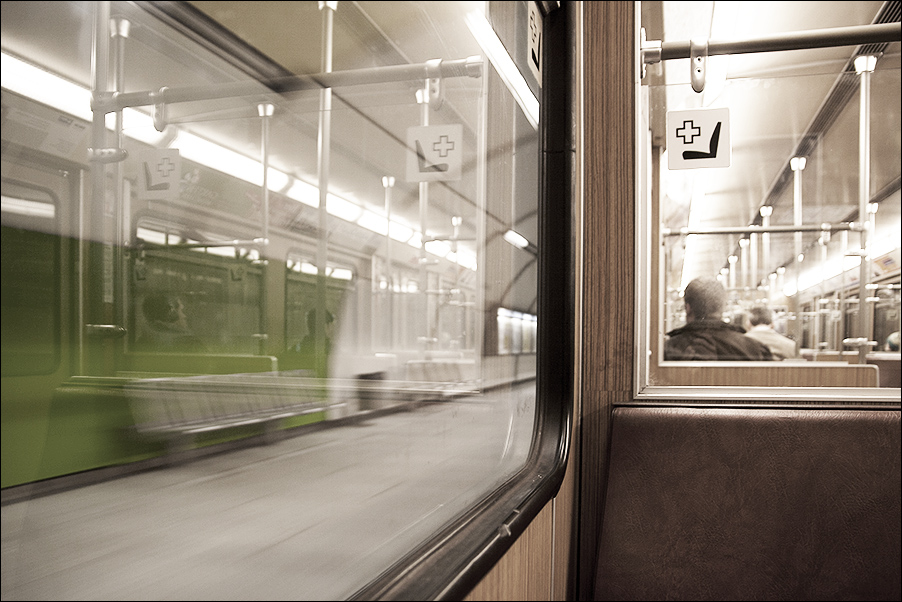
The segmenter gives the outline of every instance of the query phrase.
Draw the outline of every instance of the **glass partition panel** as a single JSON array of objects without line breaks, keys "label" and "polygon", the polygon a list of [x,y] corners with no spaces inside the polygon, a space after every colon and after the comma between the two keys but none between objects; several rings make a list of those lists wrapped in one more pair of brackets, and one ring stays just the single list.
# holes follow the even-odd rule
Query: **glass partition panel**
[{"label": "glass partition panel", "polygon": [[[538,84],[520,56],[509,56],[496,31],[513,40],[529,31],[528,3],[500,3],[497,15],[483,2],[293,2],[289,3],[151,2],[3,2],[3,492],[68,477],[127,476],[95,483],[89,494],[36,497],[5,513],[3,579],[4,597],[133,598],[135,578],[150,598],[344,599],[351,596],[466,514],[524,468],[535,436],[539,214]],[[50,196],[44,171],[72,183],[71,196]],[[79,551],[78,558],[53,565],[62,539]],[[135,554],[118,554],[125,541]]]},{"label": "glass partition panel", "polygon": [[[831,3],[828,11],[803,3],[716,3],[642,2],[643,68],[639,133],[643,168],[639,213],[647,238],[640,242],[645,267],[657,276],[640,285],[639,393],[672,395],[681,388],[727,388],[717,394],[756,397],[755,387],[793,387],[800,395],[829,396],[832,390],[865,388],[865,399],[898,396],[898,344],[900,288],[900,67],[898,41],[866,44],[764,49],[744,41],[793,35],[793,31],[772,31],[771,23],[796,23],[795,31],[880,25],[882,3]],[[675,58],[655,59],[681,45],[686,53]]]}]

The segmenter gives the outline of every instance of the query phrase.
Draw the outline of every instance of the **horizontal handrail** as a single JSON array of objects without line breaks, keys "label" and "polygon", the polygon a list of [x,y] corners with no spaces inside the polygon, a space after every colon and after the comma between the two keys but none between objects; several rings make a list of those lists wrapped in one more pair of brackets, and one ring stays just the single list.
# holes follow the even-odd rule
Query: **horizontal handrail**
[{"label": "horizontal handrail", "polygon": [[[779,51],[894,42],[902,40],[902,22],[843,27],[774,34],[754,38],[728,41],[724,40],[707,40],[707,56]],[[643,63],[648,64],[656,63],[664,60],[690,58],[691,41],[669,42],[659,42],[653,41],[644,43],[641,49]]]}]

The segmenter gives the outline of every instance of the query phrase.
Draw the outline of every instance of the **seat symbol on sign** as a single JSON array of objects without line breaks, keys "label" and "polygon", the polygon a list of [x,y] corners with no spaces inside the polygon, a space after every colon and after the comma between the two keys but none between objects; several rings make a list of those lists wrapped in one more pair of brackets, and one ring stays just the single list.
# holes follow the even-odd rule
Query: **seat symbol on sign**
[{"label": "seat symbol on sign", "polygon": [[408,149],[406,160],[407,181],[418,182],[457,180],[461,178],[462,155],[465,148],[463,129],[460,124],[448,124],[431,126],[414,126],[408,129],[407,137]]},{"label": "seat symbol on sign", "polygon": [[690,169],[729,168],[732,160],[732,153],[729,108],[717,108],[695,109],[667,112],[667,144],[668,154],[667,165],[670,170]]},{"label": "seat symbol on sign", "polygon": [[148,191],[152,191],[169,190],[171,185],[170,178],[170,174],[175,170],[174,166],[168,157],[163,157],[158,163],[155,171],[160,174],[159,179],[155,177],[147,160],[143,163],[145,175],[146,187]]},{"label": "seat symbol on sign", "polygon": [[709,144],[709,148],[708,152],[686,150],[682,152],[683,159],[687,160],[700,159],[716,158],[722,122],[718,122],[713,131]]},{"label": "seat symbol on sign", "polygon": [[[439,163],[431,164],[427,162],[420,140],[416,140],[418,166],[421,173],[432,172],[447,172],[449,168],[449,163]],[[448,142],[447,136],[442,136],[439,142],[436,142],[432,147],[439,151],[441,157],[447,156],[448,152],[454,148],[453,143]],[[441,149],[437,148],[440,144],[449,145],[450,143],[450,148],[444,145]]]}]

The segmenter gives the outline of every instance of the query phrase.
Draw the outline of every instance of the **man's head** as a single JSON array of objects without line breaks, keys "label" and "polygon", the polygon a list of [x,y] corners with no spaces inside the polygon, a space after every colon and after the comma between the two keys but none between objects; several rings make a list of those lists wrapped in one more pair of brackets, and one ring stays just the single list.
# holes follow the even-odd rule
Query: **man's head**
[{"label": "man's head", "polygon": [[753,326],[762,325],[770,325],[773,321],[772,311],[765,307],[761,306],[752,307],[750,314],[750,321]]},{"label": "man's head", "polygon": [[142,309],[146,318],[150,321],[165,323],[174,323],[185,318],[184,306],[178,297],[166,293],[158,292],[154,292],[147,295],[144,299],[142,305]]},{"label": "man's head", "polygon": [[[317,309],[310,309],[306,315],[306,321],[309,333],[313,333],[316,331]],[[332,313],[327,310],[324,315],[324,324],[328,333],[329,327],[334,321],[334,317]]]},{"label": "man's head", "polygon": [[720,282],[714,278],[696,278],[687,285],[684,294],[684,300],[688,322],[705,319],[721,319],[726,302],[726,291]]}]

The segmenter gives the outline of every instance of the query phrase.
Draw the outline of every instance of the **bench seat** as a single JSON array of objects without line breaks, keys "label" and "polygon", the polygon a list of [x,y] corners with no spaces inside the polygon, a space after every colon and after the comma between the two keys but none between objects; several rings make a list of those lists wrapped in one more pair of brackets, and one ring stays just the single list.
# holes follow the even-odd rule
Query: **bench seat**
[{"label": "bench seat", "polygon": [[598,548],[594,593],[595,600],[900,600],[900,488],[900,410],[646,407],[619,407],[613,413],[607,489]]}]

